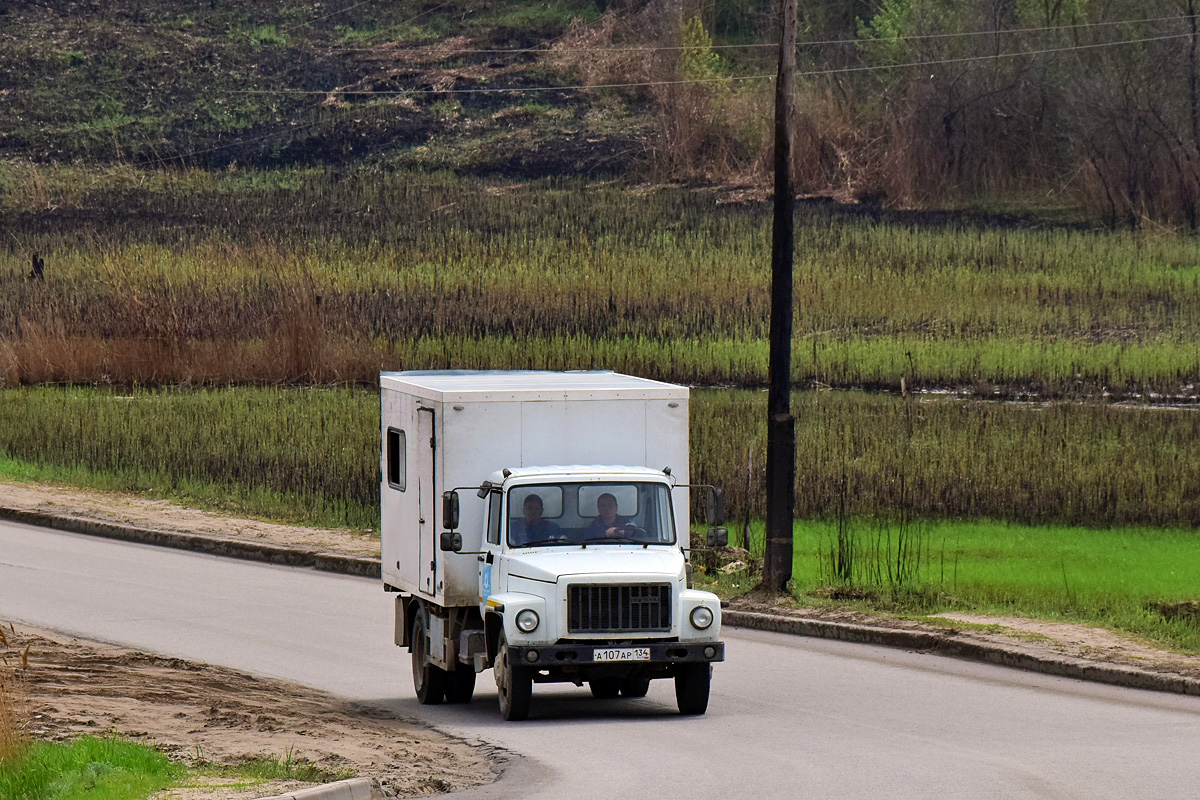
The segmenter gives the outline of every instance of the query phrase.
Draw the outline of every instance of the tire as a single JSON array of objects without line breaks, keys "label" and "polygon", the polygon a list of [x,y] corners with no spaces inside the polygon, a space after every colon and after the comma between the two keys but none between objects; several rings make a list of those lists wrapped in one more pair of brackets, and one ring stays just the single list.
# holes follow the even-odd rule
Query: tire
[{"label": "tire", "polygon": [[418,701],[424,705],[433,705],[442,703],[445,698],[448,681],[448,673],[427,661],[428,643],[427,624],[425,619],[426,609],[422,604],[418,609],[413,622],[410,644],[414,688]]},{"label": "tire", "polygon": [[615,698],[619,695],[622,682],[620,678],[607,677],[609,678],[600,678],[589,681],[589,687],[594,698],[601,699],[611,699]]},{"label": "tire", "polygon": [[459,664],[457,670],[447,673],[448,682],[445,692],[446,703],[469,703],[472,698],[476,681],[476,674],[471,666]]},{"label": "tire", "polygon": [[684,715],[701,715],[705,713],[709,699],[712,669],[710,664],[704,663],[679,664],[675,677],[675,689],[679,712]]},{"label": "tire", "polygon": [[515,664],[512,658],[503,632],[501,632],[494,670],[501,716],[507,721],[520,721],[528,718],[530,708],[534,670],[522,664]]},{"label": "tire", "polygon": [[622,681],[620,685],[620,691],[621,695],[627,698],[642,698],[646,696],[650,683],[650,678],[642,676],[633,676]]}]

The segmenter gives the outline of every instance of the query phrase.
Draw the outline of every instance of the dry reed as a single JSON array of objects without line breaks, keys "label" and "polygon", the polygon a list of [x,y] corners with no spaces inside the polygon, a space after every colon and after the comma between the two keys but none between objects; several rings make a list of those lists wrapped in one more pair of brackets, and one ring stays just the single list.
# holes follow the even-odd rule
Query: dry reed
[{"label": "dry reed", "polygon": [[[19,243],[0,250],[0,378],[8,385],[66,382],[131,384],[372,382],[380,367],[612,367],[687,383],[761,384],[765,379],[769,220],[762,206],[724,206],[697,192],[668,190],[641,197],[620,188],[567,182],[515,188],[447,177],[359,174],[348,180],[318,170],[223,176],[181,173],[146,191],[102,185],[86,198],[86,214],[12,218]],[[898,213],[888,222],[807,206],[798,232],[796,380],[862,386],[1001,384],[1052,392],[1176,390],[1200,373],[1193,343],[1200,335],[1200,248],[1194,238],[980,225]],[[24,280],[31,250],[47,255],[47,280]]]},{"label": "dry reed", "polygon": [[15,635],[15,628],[10,624],[7,631],[0,624],[0,764],[22,750],[26,742],[26,730],[29,719],[27,680],[30,646],[20,647]]}]

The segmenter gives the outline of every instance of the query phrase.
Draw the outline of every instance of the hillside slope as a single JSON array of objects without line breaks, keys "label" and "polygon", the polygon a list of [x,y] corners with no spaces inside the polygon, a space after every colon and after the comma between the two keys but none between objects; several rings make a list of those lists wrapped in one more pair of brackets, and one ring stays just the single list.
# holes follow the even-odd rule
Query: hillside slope
[{"label": "hillside slope", "polygon": [[[205,166],[329,163],[366,160],[523,177],[568,173],[621,174],[644,149],[650,123],[636,95],[592,92],[474,93],[460,90],[564,85],[572,76],[545,60],[545,49],[575,26],[601,16],[592,0],[551,0],[547,2],[325,2],[305,0],[213,0],[205,4],[125,0],[103,3],[39,0],[0,7],[0,97],[9,113],[0,116],[0,156],[49,161],[121,162],[144,166],[178,163]],[[330,94],[328,89],[375,94]]]}]

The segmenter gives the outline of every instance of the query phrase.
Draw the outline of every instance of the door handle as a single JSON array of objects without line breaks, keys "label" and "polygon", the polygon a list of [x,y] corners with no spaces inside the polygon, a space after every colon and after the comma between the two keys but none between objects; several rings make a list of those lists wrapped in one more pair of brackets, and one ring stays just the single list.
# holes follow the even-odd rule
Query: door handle
[{"label": "door handle", "polygon": [[493,553],[489,551],[486,555],[484,560],[489,564],[492,564],[494,561],[494,557]]}]

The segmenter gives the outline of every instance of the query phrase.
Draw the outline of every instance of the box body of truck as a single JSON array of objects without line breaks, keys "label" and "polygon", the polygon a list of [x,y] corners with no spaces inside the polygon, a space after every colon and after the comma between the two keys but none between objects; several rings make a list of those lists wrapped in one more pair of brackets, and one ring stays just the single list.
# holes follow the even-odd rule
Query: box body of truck
[{"label": "box body of truck", "polygon": [[[456,488],[476,486],[496,469],[556,465],[615,465],[669,468],[680,483],[688,483],[688,388],[607,372],[509,372],[431,371],[381,373],[381,425],[384,444],[381,495],[382,575],[387,584],[446,606],[473,605],[479,596],[474,561],[438,551],[442,494]],[[458,529],[463,533],[463,550],[479,551],[485,504],[463,502]],[[675,494],[676,529],[687,531],[689,499],[685,488]]]},{"label": "box body of truck", "polygon": [[[504,711],[504,680],[588,680],[595,691],[606,676],[668,677],[684,670],[683,662],[720,660],[719,605],[713,595],[691,591],[685,580],[690,510],[687,388],[610,372],[425,371],[381,373],[381,573],[386,590],[398,592],[396,642],[412,648],[418,695],[432,674],[435,694],[460,680],[459,699],[470,696],[474,673],[495,665]],[[527,523],[520,516],[533,497],[539,517],[530,528],[551,530],[541,541],[517,534]],[[593,535],[606,497],[624,528]],[[707,631],[688,624],[698,604],[710,607],[717,624]],[[445,498],[453,493],[458,520],[444,520]],[[594,659],[636,659],[646,663],[605,667]],[[459,537],[457,552],[445,549],[449,529]],[[525,624],[536,617],[535,631],[516,625],[522,611]]]}]

